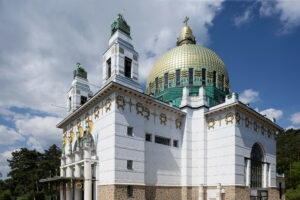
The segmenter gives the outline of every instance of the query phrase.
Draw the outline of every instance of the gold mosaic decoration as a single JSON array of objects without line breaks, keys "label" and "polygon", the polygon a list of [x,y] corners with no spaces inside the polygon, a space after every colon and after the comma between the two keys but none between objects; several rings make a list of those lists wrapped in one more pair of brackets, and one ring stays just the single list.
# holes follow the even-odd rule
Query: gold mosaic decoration
[{"label": "gold mosaic decoration", "polygon": [[227,113],[226,115],[225,122],[226,120],[226,125],[228,125],[228,123],[233,123],[234,117],[233,113],[229,112],[231,113]]},{"label": "gold mosaic decoration", "polygon": [[143,104],[141,103],[136,103],[136,114],[139,114],[143,116]]},{"label": "gold mosaic decoration", "polygon": [[95,119],[99,118],[100,109],[99,106],[96,106],[94,110],[94,113]]},{"label": "gold mosaic decoration", "polygon": [[208,129],[213,128],[214,129],[215,124],[215,120],[212,118],[210,118],[207,123]]},{"label": "gold mosaic decoration", "polygon": [[125,108],[126,103],[124,97],[122,96],[117,96],[116,102],[118,110],[120,107],[123,111]]},{"label": "gold mosaic decoration", "polygon": [[144,115],[144,116],[148,121],[150,116],[150,111],[147,107],[143,107]]},{"label": "gold mosaic decoration", "polygon": [[178,119],[175,120],[176,129],[181,129],[182,125],[182,121]]},{"label": "gold mosaic decoration", "polygon": [[236,115],[235,119],[236,117],[236,121],[239,125],[240,121],[241,117],[240,118],[240,113],[236,113],[235,115]]},{"label": "gold mosaic decoration", "polygon": [[248,129],[250,122],[248,117],[247,116],[245,119],[245,125]]},{"label": "gold mosaic decoration", "polygon": [[160,116],[160,123],[166,125],[167,120],[167,116],[165,114],[161,113]]},{"label": "gold mosaic decoration", "polygon": [[107,98],[105,102],[105,110],[106,112],[111,110],[111,104],[112,100],[109,98]]}]

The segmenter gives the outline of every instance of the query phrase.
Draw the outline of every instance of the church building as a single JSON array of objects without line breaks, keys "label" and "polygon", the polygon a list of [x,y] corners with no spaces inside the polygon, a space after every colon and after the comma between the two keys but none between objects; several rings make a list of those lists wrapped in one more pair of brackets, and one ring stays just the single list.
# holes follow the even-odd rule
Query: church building
[{"label": "church building", "polygon": [[60,174],[60,200],[214,200],[279,199],[279,191],[276,185],[276,134],[284,130],[276,123],[239,101],[239,95],[230,90],[229,74],[221,58],[213,51],[197,44],[187,18],[176,42],[176,47],[168,51],[157,60],[148,77],[145,93],[139,82],[139,67],[139,55],[133,46],[130,28],[121,13],[111,24],[111,36],[108,42],[108,47],[102,58],[103,84],[95,94],[89,88],[88,73],[79,62],[73,74],[72,86],[67,94],[68,115],[56,126],[63,130],[63,139]]}]

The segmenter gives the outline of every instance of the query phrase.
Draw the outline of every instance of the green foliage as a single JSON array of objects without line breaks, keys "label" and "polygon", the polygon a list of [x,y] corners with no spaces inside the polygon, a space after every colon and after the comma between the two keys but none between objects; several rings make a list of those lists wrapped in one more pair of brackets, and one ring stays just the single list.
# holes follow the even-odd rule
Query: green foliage
[{"label": "green foliage", "polygon": [[300,185],[298,185],[296,189],[288,189],[286,192],[286,199],[289,200],[299,200],[300,198]]},{"label": "green foliage", "polygon": [[8,190],[6,190],[1,193],[0,194],[0,199],[3,200],[12,200],[13,198],[10,191]]},{"label": "green foliage", "polygon": [[[12,158],[8,160],[9,165],[11,170],[8,175],[10,178],[4,181],[0,181],[0,196],[5,191],[10,191],[9,194],[13,194],[16,198],[11,199],[24,200],[30,200],[34,199],[39,200],[44,200],[46,195],[44,191],[42,191],[43,185],[38,181],[43,178],[49,177],[51,171],[52,176],[57,174],[59,177],[59,170],[60,162],[61,150],[55,145],[53,145],[43,153],[38,152],[35,150],[29,150],[26,148],[22,148],[18,151],[12,152]],[[2,195],[0,198],[2,200]]]}]

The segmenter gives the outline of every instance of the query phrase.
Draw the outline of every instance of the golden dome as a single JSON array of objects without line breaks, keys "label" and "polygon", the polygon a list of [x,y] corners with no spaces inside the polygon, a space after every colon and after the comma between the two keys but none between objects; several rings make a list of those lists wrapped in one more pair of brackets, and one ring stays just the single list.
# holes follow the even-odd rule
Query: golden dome
[{"label": "golden dome", "polygon": [[[228,73],[224,63],[218,55],[214,52],[206,47],[193,44],[184,44],[170,50],[158,59],[151,71],[147,81],[146,94],[154,93],[155,85],[155,79],[158,78],[159,89],[160,87],[161,89],[165,73],[168,73],[169,85],[169,89],[172,84],[175,88],[175,74],[177,69],[181,70],[180,71],[181,86],[184,86],[184,83],[187,82],[188,76],[188,72],[189,68],[194,68],[194,85],[202,85],[202,78],[201,74],[202,72],[202,68],[206,68],[206,86],[213,85],[213,74],[215,70],[217,77],[216,83],[216,87],[224,91],[228,91],[230,90]],[[222,76],[224,82],[221,84]],[[149,86],[151,86],[151,91],[149,90]]]}]

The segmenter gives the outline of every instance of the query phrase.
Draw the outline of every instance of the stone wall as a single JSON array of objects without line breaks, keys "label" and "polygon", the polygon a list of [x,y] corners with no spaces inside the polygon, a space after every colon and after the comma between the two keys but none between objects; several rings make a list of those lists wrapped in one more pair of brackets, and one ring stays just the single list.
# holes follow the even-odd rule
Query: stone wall
[{"label": "stone wall", "polygon": [[268,200],[279,200],[280,199],[279,194],[279,190],[276,188],[269,188],[268,191]]},{"label": "stone wall", "polygon": [[226,190],[224,194],[222,194],[222,199],[225,200],[249,200],[250,198],[250,189],[249,187],[241,186],[222,186],[222,189]]}]

